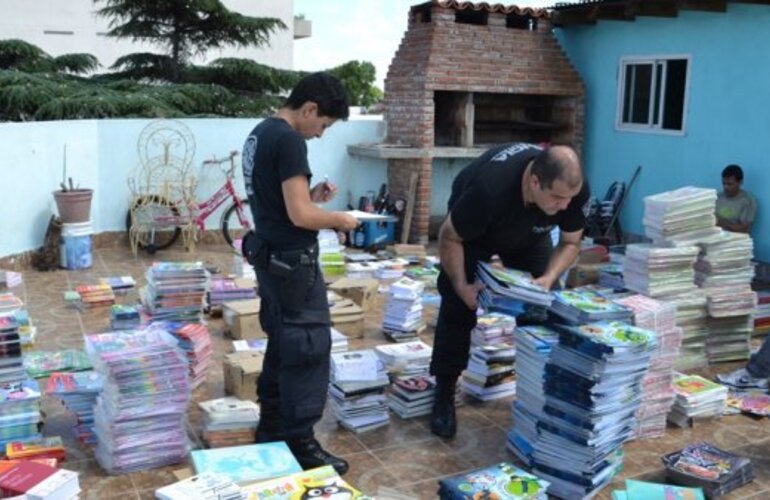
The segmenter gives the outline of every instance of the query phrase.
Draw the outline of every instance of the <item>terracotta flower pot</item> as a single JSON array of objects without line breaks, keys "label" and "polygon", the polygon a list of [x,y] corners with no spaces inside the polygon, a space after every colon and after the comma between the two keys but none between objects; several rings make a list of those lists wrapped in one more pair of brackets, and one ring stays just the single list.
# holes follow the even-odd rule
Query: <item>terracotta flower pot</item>
[{"label": "terracotta flower pot", "polygon": [[74,189],[66,191],[58,190],[53,192],[60,218],[63,223],[75,223],[88,222],[90,219],[90,210],[93,193],[93,189]]}]

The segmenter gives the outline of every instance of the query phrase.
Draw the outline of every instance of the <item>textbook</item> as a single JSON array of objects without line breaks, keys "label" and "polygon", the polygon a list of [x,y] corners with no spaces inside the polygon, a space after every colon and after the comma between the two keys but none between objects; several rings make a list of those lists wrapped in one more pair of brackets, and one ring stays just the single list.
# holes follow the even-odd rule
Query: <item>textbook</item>
[{"label": "textbook", "polygon": [[220,473],[228,477],[235,482],[240,484],[289,475],[301,471],[301,467],[292,454],[285,442],[271,442],[256,444],[212,449],[192,450],[191,455],[196,474],[211,473]]}]

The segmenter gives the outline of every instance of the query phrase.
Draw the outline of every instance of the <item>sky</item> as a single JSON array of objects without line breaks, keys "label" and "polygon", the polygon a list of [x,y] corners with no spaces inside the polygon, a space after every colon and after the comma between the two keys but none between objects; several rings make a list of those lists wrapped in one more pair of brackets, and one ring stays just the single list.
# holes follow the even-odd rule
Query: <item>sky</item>
[{"label": "sky", "polygon": [[[375,85],[382,89],[387,70],[406,29],[408,14],[410,6],[424,3],[426,0],[294,0],[294,15],[302,15],[312,23],[312,37],[294,41],[294,70],[314,71],[328,69],[352,60],[367,61],[374,63],[377,72]],[[556,0],[542,1],[530,0],[503,2],[520,6],[546,7],[554,4]]]}]

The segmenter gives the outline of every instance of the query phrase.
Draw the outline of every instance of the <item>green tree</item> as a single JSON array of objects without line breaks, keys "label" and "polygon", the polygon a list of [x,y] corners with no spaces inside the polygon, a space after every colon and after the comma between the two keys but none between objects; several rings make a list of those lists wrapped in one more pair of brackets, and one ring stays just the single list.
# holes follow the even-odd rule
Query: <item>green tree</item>
[{"label": "green tree", "polygon": [[382,100],[383,96],[383,92],[378,88],[373,85],[376,77],[375,67],[372,63],[364,61],[350,61],[327,71],[340,79],[350,95],[351,105],[367,107]]},{"label": "green tree", "polygon": [[[180,81],[184,68],[191,56],[203,54],[212,48],[262,46],[269,43],[270,36],[277,30],[287,28],[279,18],[256,18],[229,11],[219,0],[93,0],[98,5],[104,5],[96,11],[98,15],[111,19],[109,36],[153,43],[159,45],[166,53],[153,61],[147,54],[125,56],[113,67],[117,69],[124,68],[124,73],[129,74],[136,69],[141,78],[148,72],[174,82]],[[155,64],[155,71],[148,70],[148,64]]]},{"label": "green tree", "polygon": [[39,72],[62,72],[74,74],[84,74],[96,70],[100,65],[96,57],[90,54],[67,54],[56,57],[51,56],[37,46],[18,39],[0,40],[0,69],[10,69],[32,73]]}]

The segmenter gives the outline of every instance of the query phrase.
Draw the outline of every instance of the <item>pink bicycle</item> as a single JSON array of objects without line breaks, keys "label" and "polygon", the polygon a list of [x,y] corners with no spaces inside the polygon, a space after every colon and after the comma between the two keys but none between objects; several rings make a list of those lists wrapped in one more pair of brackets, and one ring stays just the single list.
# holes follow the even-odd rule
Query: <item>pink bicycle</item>
[{"label": "pink bicycle", "polygon": [[[233,150],[228,157],[206,160],[203,165],[217,165],[225,175],[225,183],[207,199],[190,207],[184,200],[170,200],[158,195],[146,195],[134,201],[126,216],[126,228],[130,235],[135,224],[142,228],[141,235],[137,243],[149,253],[154,254],[156,250],[166,249],[176,242],[182,231],[182,227],[192,223],[202,232],[205,228],[205,220],[229,199],[232,203],[223,213],[220,223],[220,228],[227,243],[232,246],[234,240],[240,238],[248,231],[254,227],[250,206],[247,200],[239,198],[233,181],[236,169],[235,158],[239,153]],[[132,213],[137,220],[133,220]]]}]

